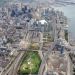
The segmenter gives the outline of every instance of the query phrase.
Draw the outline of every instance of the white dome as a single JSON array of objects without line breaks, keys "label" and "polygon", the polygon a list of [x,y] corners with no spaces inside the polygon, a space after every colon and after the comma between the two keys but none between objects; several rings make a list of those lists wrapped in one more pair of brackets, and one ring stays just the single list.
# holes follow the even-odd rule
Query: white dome
[{"label": "white dome", "polygon": [[45,20],[42,20],[38,21],[42,24],[44,24],[48,22]]}]

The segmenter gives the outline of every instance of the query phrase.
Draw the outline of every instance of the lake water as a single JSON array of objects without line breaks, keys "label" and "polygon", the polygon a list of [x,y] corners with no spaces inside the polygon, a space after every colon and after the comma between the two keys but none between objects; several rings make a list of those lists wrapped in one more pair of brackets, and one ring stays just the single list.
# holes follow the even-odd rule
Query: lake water
[{"label": "lake water", "polygon": [[67,5],[65,6],[55,7],[54,6],[55,10],[59,10],[65,13],[64,14],[66,17],[67,15],[68,20],[69,30],[69,32],[71,32],[72,39],[73,37],[75,40],[75,5]]}]

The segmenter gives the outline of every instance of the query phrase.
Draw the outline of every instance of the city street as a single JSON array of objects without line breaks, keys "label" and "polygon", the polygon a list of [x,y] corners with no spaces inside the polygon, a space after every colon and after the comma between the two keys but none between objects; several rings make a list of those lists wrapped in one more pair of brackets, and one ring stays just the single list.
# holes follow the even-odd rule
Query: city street
[{"label": "city street", "polygon": [[8,69],[9,70],[3,70],[5,71],[1,74],[4,75],[16,75],[17,69],[22,57],[24,54],[24,52],[21,52],[16,58],[14,61]]}]

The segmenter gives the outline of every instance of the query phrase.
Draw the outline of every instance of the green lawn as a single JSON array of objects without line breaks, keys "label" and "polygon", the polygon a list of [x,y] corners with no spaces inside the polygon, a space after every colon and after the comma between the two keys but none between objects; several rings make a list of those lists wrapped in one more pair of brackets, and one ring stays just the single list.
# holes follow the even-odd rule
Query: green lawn
[{"label": "green lawn", "polygon": [[19,74],[20,75],[26,75],[32,73],[30,74],[34,74],[38,73],[39,68],[41,63],[41,60],[38,54],[38,52],[34,52],[36,51],[32,52],[28,52],[26,57],[24,59],[20,67]]}]

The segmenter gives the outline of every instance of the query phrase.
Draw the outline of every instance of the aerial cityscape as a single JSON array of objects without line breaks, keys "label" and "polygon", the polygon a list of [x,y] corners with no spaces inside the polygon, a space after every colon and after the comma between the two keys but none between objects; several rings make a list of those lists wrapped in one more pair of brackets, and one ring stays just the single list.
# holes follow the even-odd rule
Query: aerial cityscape
[{"label": "aerial cityscape", "polygon": [[75,28],[75,9],[75,1],[73,0],[0,0],[0,75],[75,75]]}]

